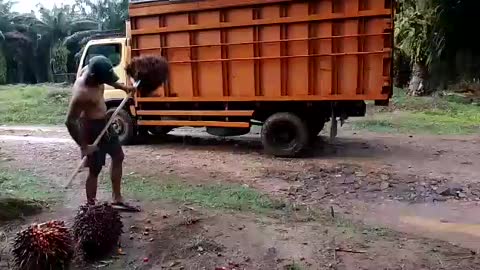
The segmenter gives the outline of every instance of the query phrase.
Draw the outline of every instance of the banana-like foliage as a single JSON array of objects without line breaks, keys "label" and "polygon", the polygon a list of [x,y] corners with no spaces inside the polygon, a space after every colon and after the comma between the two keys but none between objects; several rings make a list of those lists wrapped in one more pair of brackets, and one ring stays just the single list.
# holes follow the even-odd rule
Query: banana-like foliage
[{"label": "banana-like foliage", "polygon": [[441,56],[445,46],[445,39],[439,20],[440,16],[443,11],[440,5],[436,4],[434,0],[416,1],[405,0],[407,1],[400,1],[400,7],[399,11],[396,15],[395,28],[395,39],[397,46],[402,52],[408,56],[413,63],[419,62],[424,63],[428,66],[437,58]]},{"label": "banana-like foliage", "polygon": [[409,85],[409,94],[414,95],[420,95],[427,94],[430,90],[430,85],[428,84],[429,70],[433,62],[441,57],[445,47],[445,37],[440,20],[442,16],[443,9],[437,0],[423,0],[419,1],[407,0],[401,0],[399,3],[399,9],[395,19],[395,38],[396,48],[400,50],[402,55],[406,56],[410,61],[412,65],[412,74]]}]

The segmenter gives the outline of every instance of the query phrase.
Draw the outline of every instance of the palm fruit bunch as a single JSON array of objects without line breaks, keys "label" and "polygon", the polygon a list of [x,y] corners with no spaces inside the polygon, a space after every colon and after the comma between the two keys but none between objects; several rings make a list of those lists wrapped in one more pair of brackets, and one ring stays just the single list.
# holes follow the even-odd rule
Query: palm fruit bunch
[{"label": "palm fruit bunch", "polygon": [[168,63],[165,58],[160,56],[150,55],[134,57],[131,61],[126,68],[126,73],[136,81],[141,81],[141,82],[137,89],[142,96],[149,96],[153,92],[159,87],[165,84],[168,78],[169,72],[169,68]]},{"label": "palm fruit bunch", "polygon": [[104,204],[92,205],[87,204],[80,207],[74,221],[73,229],[74,239],[78,247],[85,259],[89,260],[99,258],[104,256],[111,252],[118,243],[120,237],[123,232],[123,224],[119,212],[116,210],[109,203],[102,203]]},{"label": "palm fruit bunch", "polygon": [[74,251],[70,231],[65,225],[63,221],[50,221],[50,222],[39,224],[32,224],[27,228],[17,233],[16,237],[13,244],[13,256],[18,269],[23,270],[44,270],[67,269],[73,256]]}]

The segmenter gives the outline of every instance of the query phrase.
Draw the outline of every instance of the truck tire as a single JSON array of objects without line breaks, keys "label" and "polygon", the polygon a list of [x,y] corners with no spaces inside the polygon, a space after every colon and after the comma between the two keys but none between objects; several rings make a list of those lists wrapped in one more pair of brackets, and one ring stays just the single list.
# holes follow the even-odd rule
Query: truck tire
[{"label": "truck tire", "polygon": [[299,155],[309,145],[309,131],[305,122],[293,113],[276,113],[269,117],[265,122],[262,128],[262,143],[267,153],[280,157],[294,157]]},{"label": "truck tire", "polygon": [[[119,140],[122,145],[127,145],[132,143],[134,139],[135,135],[135,124],[133,119],[127,111],[122,109],[119,112],[112,123],[111,128],[117,133]],[[107,110],[107,119],[110,119],[117,107],[112,107]]]}]

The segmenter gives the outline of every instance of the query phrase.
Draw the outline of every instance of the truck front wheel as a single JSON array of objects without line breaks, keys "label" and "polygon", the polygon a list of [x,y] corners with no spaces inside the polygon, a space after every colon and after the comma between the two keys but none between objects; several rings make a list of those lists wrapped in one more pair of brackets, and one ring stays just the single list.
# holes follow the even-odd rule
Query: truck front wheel
[{"label": "truck front wheel", "polygon": [[262,143],[267,153],[280,157],[293,157],[298,155],[307,147],[309,140],[309,131],[305,122],[293,113],[276,113],[269,117],[265,122],[262,128]]},{"label": "truck front wheel", "polygon": [[[135,135],[135,125],[133,119],[128,112],[122,109],[118,114],[113,121],[111,126],[112,130],[116,132],[118,136],[119,140],[121,144],[126,145],[132,143]],[[107,119],[110,119],[117,107],[113,107],[107,110]]]}]

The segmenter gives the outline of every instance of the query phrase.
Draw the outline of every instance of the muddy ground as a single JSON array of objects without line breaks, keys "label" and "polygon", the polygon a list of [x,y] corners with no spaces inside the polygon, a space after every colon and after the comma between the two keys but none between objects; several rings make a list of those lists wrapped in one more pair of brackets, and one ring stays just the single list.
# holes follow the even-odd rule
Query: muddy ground
[{"label": "muddy ground", "polygon": [[[159,182],[172,177],[193,185],[217,183],[233,183],[250,187],[295,206],[289,211],[281,210],[267,214],[211,210],[191,205],[181,205],[164,201],[138,201],[144,211],[139,214],[124,214],[125,230],[121,244],[124,255],[115,255],[92,265],[76,265],[80,269],[200,269],[305,269],[478,269],[477,251],[480,247],[480,158],[480,138],[476,136],[425,136],[389,135],[361,132],[343,131],[333,144],[321,136],[307,157],[296,159],[277,159],[263,154],[256,132],[236,139],[216,139],[194,129],[182,129],[161,140],[150,138],[147,144],[125,147],[126,157],[125,174],[154,178]],[[26,169],[50,181],[51,189],[57,190],[64,185],[68,175],[78,162],[79,153],[62,128],[0,127],[0,156],[3,166],[15,169]],[[4,234],[11,236],[19,224],[56,218],[71,221],[76,209],[83,201],[83,180],[85,175],[81,174],[64,196],[66,200],[40,215],[3,227]],[[9,269],[6,248],[1,255],[0,269]],[[103,190],[102,199],[108,200],[108,190]],[[107,182],[108,173],[104,172],[102,179]]]}]

